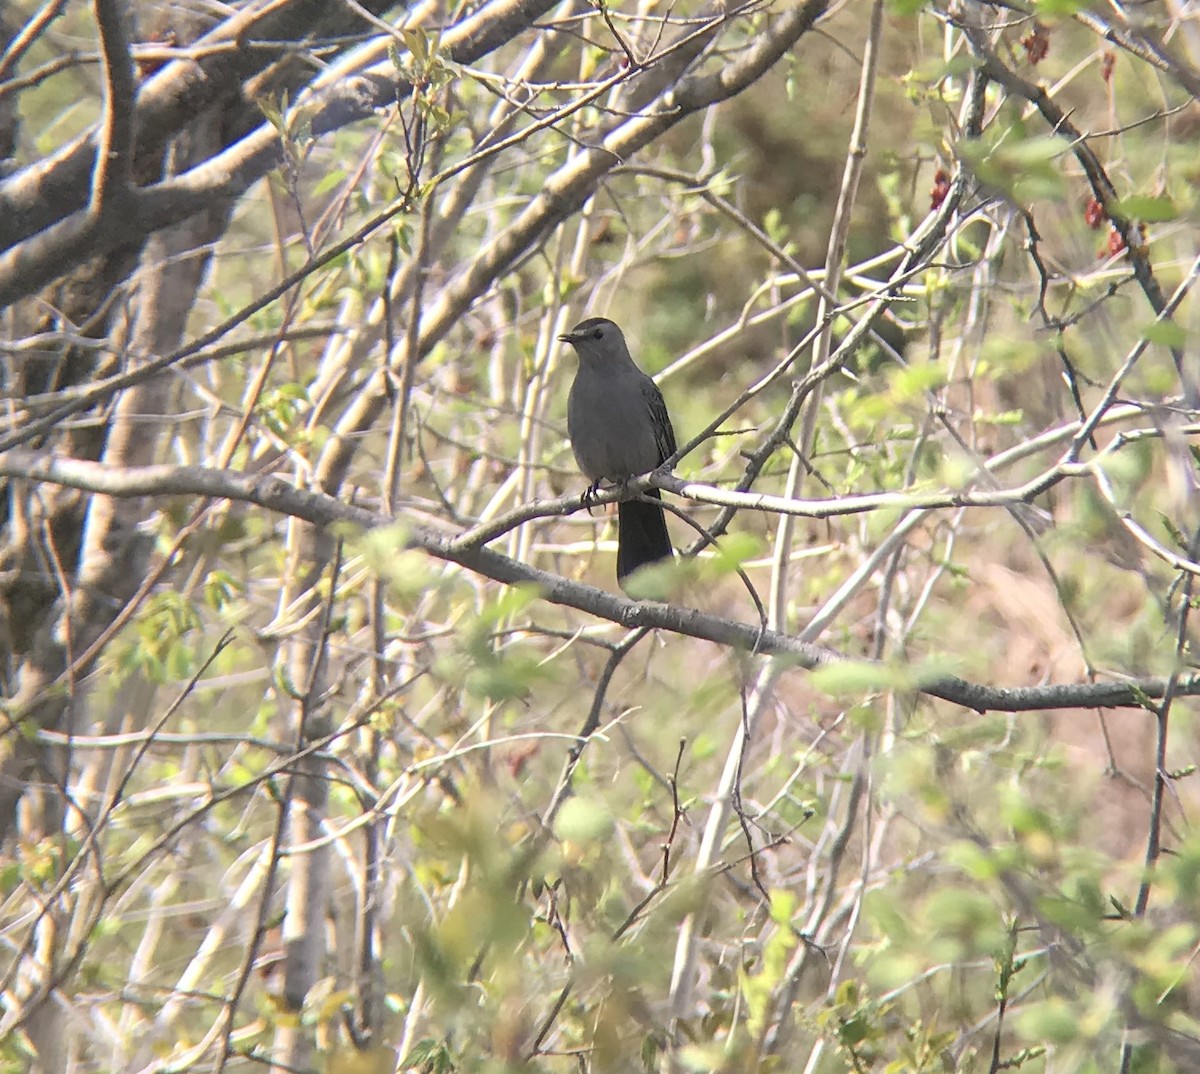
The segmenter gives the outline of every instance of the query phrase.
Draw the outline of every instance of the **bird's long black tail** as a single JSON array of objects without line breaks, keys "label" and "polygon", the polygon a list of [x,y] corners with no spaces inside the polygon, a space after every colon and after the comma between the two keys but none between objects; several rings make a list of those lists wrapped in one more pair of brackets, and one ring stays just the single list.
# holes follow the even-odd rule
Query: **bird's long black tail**
[{"label": "bird's long black tail", "polygon": [[[618,535],[617,578],[622,585],[626,577],[642,566],[674,556],[665,520],[665,512],[661,506],[639,500],[631,500],[618,504]],[[656,499],[661,499],[658,489],[649,489],[646,494]]]}]

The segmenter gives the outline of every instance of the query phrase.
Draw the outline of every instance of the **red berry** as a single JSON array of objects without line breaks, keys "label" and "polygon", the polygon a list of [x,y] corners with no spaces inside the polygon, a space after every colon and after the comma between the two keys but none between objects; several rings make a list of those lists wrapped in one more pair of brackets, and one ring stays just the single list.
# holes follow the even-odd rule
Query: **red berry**
[{"label": "red berry", "polygon": [[942,204],[950,189],[950,176],[944,168],[939,168],[935,174],[934,184],[930,192],[931,200],[931,211],[937,210]]},{"label": "red berry", "polygon": [[1035,65],[1045,58],[1049,50],[1049,31],[1047,27],[1035,21],[1032,28],[1026,36],[1021,39],[1021,44],[1025,50],[1027,59],[1031,65]]}]

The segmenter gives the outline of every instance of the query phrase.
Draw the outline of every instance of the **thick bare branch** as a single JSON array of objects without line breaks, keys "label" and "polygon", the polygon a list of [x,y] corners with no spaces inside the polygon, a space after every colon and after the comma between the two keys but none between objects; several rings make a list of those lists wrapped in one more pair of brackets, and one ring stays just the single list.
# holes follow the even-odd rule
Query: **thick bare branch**
[{"label": "thick bare branch", "polygon": [[[285,158],[280,133],[269,123],[265,123],[186,173],[137,190],[128,215],[117,222],[107,218],[98,227],[81,205],[79,167],[94,158],[86,139],[37,169],[27,169],[0,186],[0,271],[0,307],[37,290],[70,263],[82,257],[93,256],[241,194]],[[238,79],[251,75],[219,51],[203,62],[178,61],[156,76],[139,93],[135,127],[140,152],[150,154],[158,143],[198,110],[208,106],[217,90],[235,96],[242,90]],[[397,81],[389,60],[379,71],[341,78],[309,95],[295,94],[316,138],[331,133],[393,104],[411,93],[411,85]],[[446,57],[465,63],[473,62],[502,44],[551,8],[553,0],[497,0],[443,35]],[[250,30],[242,14],[213,34],[214,40]],[[319,4],[322,11],[349,12],[344,6]],[[292,0],[285,8],[305,7],[312,0]],[[197,68],[204,77],[195,85],[189,77]],[[377,0],[370,7],[385,10],[390,4]]]},{"label": "thick bare branch", "polygon": [[46,30],[54,19],[58,18],[66,5],[66,0],[46,0],[42,7],[8,43],[0,59],[0,81],[4,81],[15,68],[21,58]]},{"label": "thick bare branch", "polygon": [[95,0],[93,5],[100,43],[105,84],[104,112],[95,161],[88,215],[95,220],[107,214],[123,214],[132,176],[134,145],[134,107],[135,85],[131,52],[123,5],[115,0]]},{"label": "thick bare branch", "polygon": [[[173,135],[205,109],[239,94],[243,81],[263,71],[289,49],[291,40],[312,40],[351,32],[362,24],[346,6],[318,0],[285,0],[236,12],[197,42],[192,58],[171,63],[139,88],[131,121],[139,153],[153,158]],[[85,207],[89,194],[88,176],[94,167],[99,130],[94,127],[40,163],[22,170],[0,185],[0,251]],[[391,0],[366,0],[364,6],[378,14],[390,8]]]},{"label": "thick bare branch", "polygon": [[[784,657],[809,670],[849,660],[844,654],[787,635],[680,606],[632,600],[525,565],[485,548],[455,549],[451,539],[427,529],[402,524],[404,543],[506,585],[532,585],[549,602],[583,611],[630,629],[643,627],[659,629],[759,654]],[[0,457],[0,475],[63,485],[113,496],[205,496],[252,504],[322,527],[346,522],[368,530],[397,525],[397,521],[317,492],[300,489],[279,478],[194,467],[156,466],[113,469],[100,464],[14,451]],[[1113,683],[1062,684],[1031,687],[990,687],[951,676],[913,677],[868,660],[852,662],[877,669],[880,689],[900,686],[981,712],[992,710],[1013,712],[1068,708],[1121,707],[1144,708],[1148,699],[1162,698],[1172,680],[1153,677]],[[1200,694],[1200,673],[1174,679],[1174,691],[1179,697]]]},{"label": "thick bare branch", "polygon": [[[1037,109],[1053,133],[1069,138],[1071,150],[1086,174],[1096,200],[1104,209],[1112,225],[1120,235],[1130,260],[1134,275],[1155,314],[1165,321],[1170,321],[1166,300],[1135,222],[1117,211],[1120,197],[1106,170],[1083,134],[1071,120],[1069,115],[1051,96],[1044,87],[1030,83],[1006,65],[991,46],[983,29],[966,20],[962,27],[987,75],[1010,92],[1027,101]],[[1200,387],[1192,370],[1186,367],[1182,348],[1172,345],[1170,349],[1178,371],[1185,396],[1190,406],[1200,406]]]},{"label": "thick bare branch", "polygon": [[747,53],[715,74],[699,74],[684,78],[673,90],[665,93],[648,113],[617,124],[590,149],[551,176],[529,206],[448,285],[426,315],[422,336],[422,352],[427,353],[490,285],[528,250],[536,248],[542,237],[580,208],[608,173],[691,114],[735,96],[763,75],[768,68],[814,26],[828,6],[827,0],[808,0],[787,12],[765,31]]}]

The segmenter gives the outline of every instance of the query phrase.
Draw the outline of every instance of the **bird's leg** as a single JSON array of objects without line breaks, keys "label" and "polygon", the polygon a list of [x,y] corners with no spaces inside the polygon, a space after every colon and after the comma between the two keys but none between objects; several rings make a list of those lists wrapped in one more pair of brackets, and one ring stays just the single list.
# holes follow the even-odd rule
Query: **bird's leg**
[{"label": "bird's leg", "polygon": [[599,490],[600,480],[597,480],[587,487],[582,495],[580,500],[581,506],[588,510],[589,515],[591,515],[594,502]]}]

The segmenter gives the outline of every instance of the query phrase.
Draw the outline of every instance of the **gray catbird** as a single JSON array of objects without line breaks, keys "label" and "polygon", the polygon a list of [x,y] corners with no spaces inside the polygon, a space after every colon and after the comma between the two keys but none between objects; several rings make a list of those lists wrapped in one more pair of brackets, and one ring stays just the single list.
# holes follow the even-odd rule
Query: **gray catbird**
[{"label": "gray catbird", "polygon": [[[578,354],[578,369],[568,398],[568,430],[577,464],[595,489],[602,480],[617,484],[655,469],[676,451],[676,439],[663,397],[654,382],[635,365],[619,326],[606,318],[588,318],[559,339],[572,345]],[[618,504],[618,542],[617,577],[620,584],[639,567],[673,556],[662,506],[639,500],[631,500]],[[646,495],[660,500],[658,489],[648,489]]]}]

